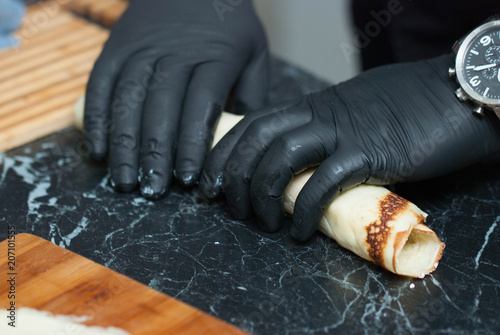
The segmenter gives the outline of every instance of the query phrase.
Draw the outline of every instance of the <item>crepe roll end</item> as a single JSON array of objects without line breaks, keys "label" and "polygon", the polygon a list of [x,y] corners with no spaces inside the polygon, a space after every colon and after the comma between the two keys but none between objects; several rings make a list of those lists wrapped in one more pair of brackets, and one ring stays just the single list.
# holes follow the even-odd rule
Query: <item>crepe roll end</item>
[{"label": "crepe roll end", "polygon": [[404,236],[396,237],[394,259],[394,269],[396,274],[418,278],[422,278],[434,271],[437,267],[442,255],[445,245],[433,231],[421,222],[420,222],[412,228],[411,231]]}]

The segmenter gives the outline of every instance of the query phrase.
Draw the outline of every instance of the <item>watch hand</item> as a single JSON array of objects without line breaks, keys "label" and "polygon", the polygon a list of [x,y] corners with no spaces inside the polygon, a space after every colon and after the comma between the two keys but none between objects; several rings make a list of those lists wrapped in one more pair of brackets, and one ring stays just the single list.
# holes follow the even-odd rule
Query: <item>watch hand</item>
[{"label": "watch hand", "polygon": [[472,70],[476,71],[480,71],[490,68],[495,67],[500,64],[487,64],[485,65],[477,66]]}]

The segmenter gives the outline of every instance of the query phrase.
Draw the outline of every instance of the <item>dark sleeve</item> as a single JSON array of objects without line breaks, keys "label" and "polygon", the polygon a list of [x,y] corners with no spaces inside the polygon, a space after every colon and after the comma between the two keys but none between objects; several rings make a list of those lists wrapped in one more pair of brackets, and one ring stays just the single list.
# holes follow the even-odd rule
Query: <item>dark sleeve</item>
[{"label": "dark sleeve", "polygon": [[351,4],[356,42],[361,55],[363,70],[389,63],[413,61],[434,57],[449,52],[454,42],[480,24],[489,17],[500,12],[500,0],[477,0],[473,1],[457,0],[416,0],[352,0]]}]

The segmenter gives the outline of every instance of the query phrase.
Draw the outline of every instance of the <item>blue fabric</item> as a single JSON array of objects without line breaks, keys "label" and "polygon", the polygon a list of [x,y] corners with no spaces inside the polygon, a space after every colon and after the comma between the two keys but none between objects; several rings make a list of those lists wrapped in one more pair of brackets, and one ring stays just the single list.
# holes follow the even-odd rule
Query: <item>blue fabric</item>
[{"label": "blue fabric", "polygon": [[23,2],[19,0],[0,0],[0,50],[12,46],[17,45],[18,41],[13,37],[12,32],[18,29],[20,25],[25,12],[25,6]]}]

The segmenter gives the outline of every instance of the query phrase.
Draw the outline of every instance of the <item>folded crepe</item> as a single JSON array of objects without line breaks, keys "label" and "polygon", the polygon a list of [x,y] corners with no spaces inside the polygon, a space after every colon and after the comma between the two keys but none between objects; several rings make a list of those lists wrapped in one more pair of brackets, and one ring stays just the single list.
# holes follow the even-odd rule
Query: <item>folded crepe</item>
[{"label": "folded crepe", "polygon": [[[445,245],[433,231],[424,225],[427,215],[414,204],[381,186],[362,184],[341,193],[325,210],[318,229],[343,247],[368,260],[398,275],[422,278],[436,269]],[[283,196],[286,212],[292,215],[295,201],[300,191],[315,170],[311,169],[295,176],[285,191]],[[214,145],[243,117],[223,112],[214,136]],[[83,121],[83,98],[77,104],[75,111],[77,127],[81,129]]]}]

